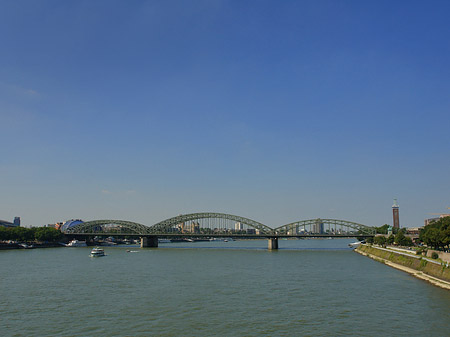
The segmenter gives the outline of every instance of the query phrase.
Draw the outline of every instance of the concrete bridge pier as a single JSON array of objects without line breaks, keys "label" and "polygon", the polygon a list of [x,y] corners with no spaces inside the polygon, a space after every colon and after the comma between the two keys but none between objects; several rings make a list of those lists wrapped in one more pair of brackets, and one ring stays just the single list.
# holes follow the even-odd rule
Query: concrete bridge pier
[{"label": "concrete bridge pier", "polygon": [[157,236],[149,236],[147,237],[141,237],[141,248],[157,248],[158,246],[158,240]]},{"label": "concrete bridge pier", "polygon": [[278,250],[278,238],[268,238],[268,250]]}]

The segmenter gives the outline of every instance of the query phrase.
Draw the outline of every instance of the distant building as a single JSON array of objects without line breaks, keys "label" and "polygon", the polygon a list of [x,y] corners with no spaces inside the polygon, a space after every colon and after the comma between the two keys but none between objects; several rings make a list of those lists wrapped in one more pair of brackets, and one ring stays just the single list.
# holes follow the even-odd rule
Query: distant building
[{"label": "distant building", "polygon": [[426,226],[435,221],[437,221],[441,219],[442,218],[449,217],[450,215],[450,214],[440,214],[440,216],[438,217],[433,218],[425,219],[424,224]]},{"label": "distant building", "polygon": [[297,232],[297,228],[295,227],[292,228],[287,231],[288,236],[289,235],[294,235],[298,234]]},{"label": "distant building", "polygon": [[177,230],[181,232],[182,233],[186,232],[185,231],[184,227],[185,225],[185,223],[183,222],[177,225],[176,226]]},{"label": "distant building", "polygon": [[429,218],[424,220],[424,226],[426,226],[435,221],[438,221],[439,219],[439,217],[434,217],[436,218]]},{"label": "distant building", "polygon": [[57,222],[59,223],[52,224],[48,224],[44,227],[47,227],[54,228],[59,230],[64,223],[62,222]]},{"label": "distant building", "polygon": [[395,228],[399,229],[400,228],[399,215],[399,206],[397,202],[397,199],[394,199],[394,203],[392,207],[393,213],[393,226],[394,230]]},{"label": "distant building", "polygon": [[235,230],[237,231],[244,230],[244,225],[240,222],[236,222],[235,225]]},{"label": "distant building", "polygon": [[200,233],[200,224],[197,222],[191,222],[190,224],[186,224],[184,223],[180,225],[182,225],[181,228],[182,233]]},{"label": "distant building", "polygon": [[256,229],[252,228],[248,228],[246,231],[246,233],[252,235],[256,234]]},{"label": "distant building", "polygon": [[14,224],[10,222],[4,220],[0,220],[0,226],[5,227],[14,227]]},{"label": "distant building", "polygon": [[20,225],[20,217],[15,217],[14,222],[4,221],[6,220],[0,220],[0,226],[5,227],[19,227]]},{"label": "distant building", "polygon": [[68,229],[84,222],[80,219],[70,219],[72,220],[67,220],[60,228],[61,231],[64,232]]},{"label": "distant building", "polygon": [[423,227],[408,227],[410,228],[406,228],[406,234],[415,235],[419,235],[421,229],[423,229]]},{"label": "distant building", "polygon": [[324,226],[323,222],[319,219],[312,225],[312,233],[315,234],[323,234],[324,232]]}]

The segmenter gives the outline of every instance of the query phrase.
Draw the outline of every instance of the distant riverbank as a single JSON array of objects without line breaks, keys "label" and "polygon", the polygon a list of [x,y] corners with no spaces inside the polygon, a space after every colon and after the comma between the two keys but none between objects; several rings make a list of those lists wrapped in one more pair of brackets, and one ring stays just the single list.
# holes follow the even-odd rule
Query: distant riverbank
[{"label": "distant riverbank", "polygon": [[366,245],[360,245],[355,251],[362,255],[367,256],[375,260],[383,263],[387,265],[406,272],[416,277],[427,281],[442,288],[450,290],[450,268],[445,264],[434,263],[419,256],[404,254],[393,250]]},{"label": "distant riverbank", "polygon": [[46,248],[64,247],[62,244],[58,243],[0,243],[0,250],[22,249]]}]

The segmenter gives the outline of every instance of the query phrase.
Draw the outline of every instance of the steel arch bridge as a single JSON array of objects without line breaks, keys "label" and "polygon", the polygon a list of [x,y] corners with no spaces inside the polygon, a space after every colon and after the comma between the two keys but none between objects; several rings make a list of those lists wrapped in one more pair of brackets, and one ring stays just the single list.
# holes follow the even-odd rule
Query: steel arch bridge
[{"label": "steel arch bridge", "polygon": [[[194,213],[181,215],[170,218],[160,222],[150,227],[149,229],[152,234],[172,234],[176,232],[182,232],[187,231],[191,233],[206,234],[214,235],[214,233],[219,233],[223,234],[227,232],[233,231],[232,225],[237,223],[241,226],[243,231],[244,226],[255,230],[255,234],[264,235],[268,235],[272,233],[273,229],[257,221],[247,218],[229,214],[205,212],[207,213]],[[190,228],[186,229],[184,228],[185,224],[190,222],[191,224]],[[236,227],[234,229],[236,232]]]},{"label": "steel arch bridge", "polygon": [[345,220],[331,219],[318,219],[303,220],[280,226],[274,229],[252,219],[234,215],[222,213],[205,212],[180,215],[162,221],[152,226],[147,226],[133,222],[121,220],[97,220],[85,222],[65,230],[66,235],[105,235],[166,236],[225,236],[223,235],[262,237],[296,237],[316,235],[321,236],[350,236],[354,235],[365,236],[372,236],[376,234],[376,228]]},{"label": "steel arch bridge", "polygon": [[66,230],[64,234],[90,234],[94,235],[115,234],[119,234],[124,235],[128,234],[141,235],[149,235],[149,227],[138,223],[128,221],[120,220],[95,220],[81,223]]},{"label": "steel arch bridge", "polygon": [[290,236],[288,235],[296,236],[302,233],[319,234],[324,234],[326,233],[338,236],[352,234],[352,233],[366,235],[376,235],[376,228],[349,221],[334,219],[322,219],[318,218],[316,219],[303,220],[291,223],[278,227],[273,230],[276,234]]}]

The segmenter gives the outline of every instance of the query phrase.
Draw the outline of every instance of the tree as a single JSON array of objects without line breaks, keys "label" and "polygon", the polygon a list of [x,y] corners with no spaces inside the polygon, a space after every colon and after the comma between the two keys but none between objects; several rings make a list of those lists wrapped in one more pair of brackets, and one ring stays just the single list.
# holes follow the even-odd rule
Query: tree
[{"label": "tree", "polygon": [[376,227],[376,233],[379,234],[388,234],[388,230],[389,226],[390,225],[386,224],[380,227]]},{"label": "tree", "polygon": [[35,233],[34,234],[35,240],[40,241],[56,242],[62,239],[63,235],[60,231],[50,227],[39,227],[35,229]]},{"label": "tree", "polygon": [[407,236],[405,236],[405,240],[403,245],[406,246],[411,247],[409,246],[413,246],[413,242],[411,238]]},{"label": "tree", "polygon": [[433,222],[425,227],[420,233],[419,238],[423,242],[428,246],[430,246],[436,249],[442,249],[447,252],[450,248],[450,217],[443,217],[437,221]]},{"label": "tree", "polygon": [[2,226],[0,226],[0,240],[11,240],[11,233],[10,229]]},{"label": "tree", "polygon": [[406,241],[406,238],[403,232],[404,231],[399,230],[397,234],[395,236],[395,240],[394,240],[397,245],[405,245]]},{"label": "tree", "polygon": [[383,246],[386,244],[386,238],[383,236],[376,236],[374,239],[374,243],[378,245]]},{"label": "tree", "polygon": [[20,227],[8,228],[0,227],[0,240],[13,240],[21,242],[38,241],[43,241],[56,242],[62,239],[63,235],[60,231],[53,228],[47,227],[34,227],[30,228]]},{"label": "tree", "polygon": [[11,239],[23,242],[28,242],[33,240],[34,238],[34,234],[32,230],[33,229],[21,227],[13,227],[15,228],[11,228]]},{"label": "tree", "polygon": [[394,243],[395,239],[394,235],[392,234],[387,238],[386,243],[390,245]]}]

